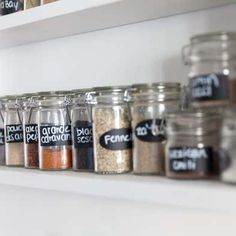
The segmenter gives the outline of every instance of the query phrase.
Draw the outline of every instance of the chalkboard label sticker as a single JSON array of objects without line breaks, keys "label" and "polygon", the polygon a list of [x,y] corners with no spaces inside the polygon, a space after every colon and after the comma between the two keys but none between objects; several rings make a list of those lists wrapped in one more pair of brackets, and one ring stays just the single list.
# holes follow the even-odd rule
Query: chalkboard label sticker
[{"label": "chalkboard label sticker", "polygon": [[36,124],[28,124],[26,125],[25,126],[25,141],[27,144],[38,143],[38,125]]},{"label": "chalkboard label sticker", "polygon": [[119,129],[113,129],[103,134],[100,138],[100,145],[104,148],[110,150],[122,150],[131,149],[132,147],[132,130],[129,128],[123,128]]},{"label": "chalkboard label sticker", "polygon": [[6,143],[19,143],[23,142],[23,128],[21,124],[16,124],[18,125],[6,125]]},{"label": "chalkboard label sticker", "polygon": [[4,129],[1,128],[0,131],[0,143],[1,147],[3,145],[5,145],[5,134]]}]

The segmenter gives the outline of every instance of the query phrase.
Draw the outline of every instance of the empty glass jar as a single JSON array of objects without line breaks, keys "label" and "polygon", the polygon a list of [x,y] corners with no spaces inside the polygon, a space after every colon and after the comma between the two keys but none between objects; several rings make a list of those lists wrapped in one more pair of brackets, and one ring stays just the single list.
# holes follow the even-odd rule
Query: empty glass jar
[{"label": "empty glass jar", "polygon": [[194,107],[213,106],[226,105],[230,103],[236,103],[236,33],[232,32],[218,32],[214,33],[209,33],[193,36],[191,39],[190,44],[183,48],[183,56],[185,64],[189,66],[189,74],[190,84],[189,82],[191,102]]},{"label": "empty glass jar", "polygon": [[180,109],[181,97],[181,86],[177,83],[156,83],[152,84],[141,84],[133,85],[131,89],[127,91],[126,98],[129,103],[132,120],[133,140],[133,172],[136,174],[156,174],[163,175],[165,172],[165,155],[166,133],[166,127],[165,114],[167,111],[178,110]]},{"label": "empty glass jar", "polygon": [[39,101],[38,115],[39,123],[39,166],[41,170],[61,170],[70,169],[72,166],[72,153],[71,126],[70,111],[71,99],[69,95],[65,95],[65,93],[61,92],[56,93],[52,92],[49,92],[44,95],[40,94],[41,98]]},{"label": "empty glass jar", "polygon": [[170,113],[167,117],[167,136],[166,159],[166,172],[167,176],[172,178],[191,179],[207,178],[209,177],[216,176],[219,172],[219,155],[220,137],[221,117],[218,112],[212,111],[205,112],[199,111],[186,111],[184,112],[180,112]]},{"label": "empty glass jar", "polygon": [[6,145],[5,143],[6,153],[6,165],[9,166],[24,166],[24,151],[23,134],[22,113],[22,100],[21,96],[9,96],[6,103],[5,108],[4,124],[5,130],[5,137]]}]

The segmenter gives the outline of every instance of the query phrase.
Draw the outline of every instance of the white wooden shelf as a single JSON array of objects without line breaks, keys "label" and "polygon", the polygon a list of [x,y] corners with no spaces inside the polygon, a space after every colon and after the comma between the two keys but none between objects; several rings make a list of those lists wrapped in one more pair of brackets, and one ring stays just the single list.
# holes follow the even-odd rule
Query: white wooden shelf
[{"label": "white wooden shelf", "polygon": [[153,203],[175,207],[188,207],[186,208],[231,212],[235,213],[236,209],[235,199],[236,191],[236,186],[224,184],[217,181],[184,181],[172,180],[162,177],[158,177],[126,175],[102,176],[91,173],[75,173],[71,171],[61,172],[43,172],[36,170],[28,170],[21,168],[14,168],[0,167],[0,185],[11,185],[20,187],[35,188],[43,190],[51,190],[94,196],[105,197],[122,200],[132,200]]},{"label": "white wooden shelf", "polygon": [[228,4],[235,3],[235,0],[150,0],[60,0],[60,1],[24,11],[0,17],[0,48],[5,48],[40,41],[87,32],[123,25],[179,14],[208,8],[216,7]]}]

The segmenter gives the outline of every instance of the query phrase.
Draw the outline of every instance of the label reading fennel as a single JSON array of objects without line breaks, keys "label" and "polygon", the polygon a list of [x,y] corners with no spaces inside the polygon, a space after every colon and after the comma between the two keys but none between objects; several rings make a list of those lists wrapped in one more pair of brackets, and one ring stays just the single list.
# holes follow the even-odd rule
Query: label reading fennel
[{"label": "label reading fennel", "polygon": [[71,137],[71,126],[69,125],[57,125],[59,126],[53,125],[49,125],[51,126],[40,126],[40,145],[43,146],[58,146],[71,145],[72,142]]},{"label": "label reading fennel", "polygon": [[145,142],[161,142],[165,140],[166,140],[165,134],[166,124],[165,120],[161,119],[157,119],[153,120],[149,119],[151,120],[146,120],[139,123],[135,128],[135,134],[138,139]]},{"label": "label reading fennel", "polygon": [[169,160],[170,170],[173,172],[211,172],[213,169],[213,151],[211,147],[198,148],[196,147],[173,147],[169,149]]},{"label": "label reading fennel", "polygon": [[76,125],[74,128],[74,147],[77,148],[92,148],[93,146],[93,138],[92,125],[90,122],[86,121],[78,121],[77,120]]},{"label": "label reading fennel", "polygon": [[103,134],[100,138],[100,145],[104,148],[110,150],[120,150],[131,149],[132,147],[132,130],[129,128],[123,128],[119,129],[113,129]]},{"label": "label reading fennel", "polygon": [[0,131],[0,145],[5,145],[5,140],[4,129],[1,128]]},{"label": "label reading fennel", "polygon": [[6,125],[6,142],[9,143],[18,143],[23,142],[23,128],[21,124],[16,124],[18,125]]},{"label": "label reading fennel", "polygon": [[27,144],[36,143],[38,142],[38,125],[36,124],[29,124],[25,125],[25,141]]},{"label": "label reading fennel", "polygon": [[226,75],[220,74],[206,74],[208,75],[197,76],[191,79],[190,85],[191,93],[191,97],[192,101],[196,101],[215,100],[225,100],[229,98],[229,89],[228,78]]}]

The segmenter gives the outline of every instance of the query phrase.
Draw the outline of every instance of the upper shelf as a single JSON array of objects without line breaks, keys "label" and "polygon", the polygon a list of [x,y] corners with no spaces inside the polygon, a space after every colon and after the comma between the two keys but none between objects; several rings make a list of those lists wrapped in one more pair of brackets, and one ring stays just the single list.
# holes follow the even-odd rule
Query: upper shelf
[{"label": "upper shelf", "polygon": [[24,11],[0,17],[0,48],[5,48],[40,41],[73,35],[86,32],[104,29],[112,27],[134,23],[188,12],[235,3],[235,0],[150,0],[60,0],[60,1],[31,9]]},{"label": "upper shelf", "polygon": [[88,195],[95,197],[99,196],[114,199],[138,201],[152,203],[156,203],[173,207],[181,207],[221,212],[231,212],[235,213],[236,209],[235,199],[236,193],[236,187],[218,182],[219,181],[183,181],[171,180],[163,177],[149,176],[120,175],[104,176],[91,173],[76,173],[71,171],[59,172],[44,172],[36,170],[28,170],[21,168],[14,168],[0,167],[0,184],[31,188],[36,188],[44,190],[50,190]]}]

